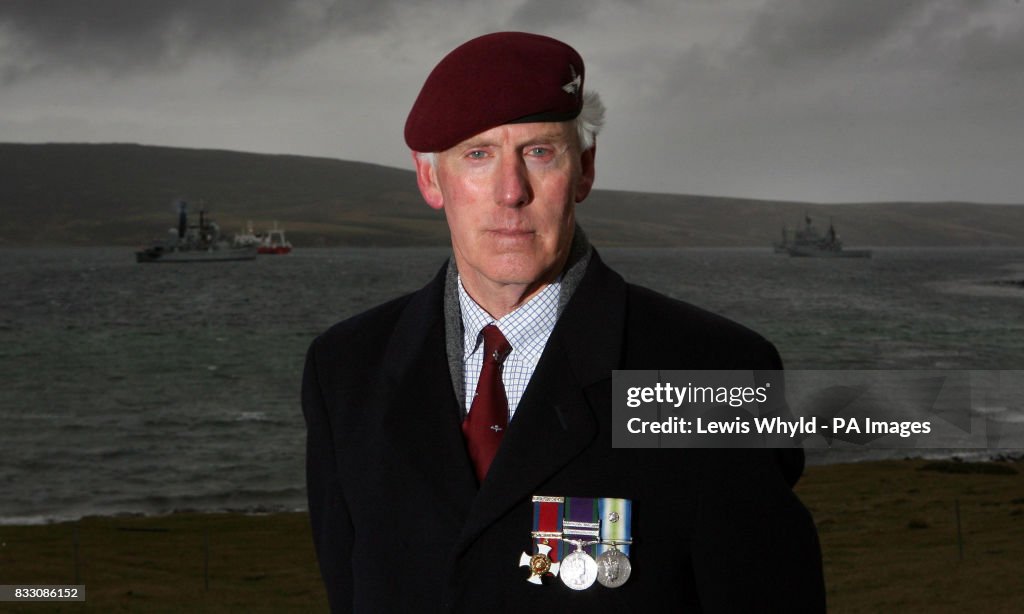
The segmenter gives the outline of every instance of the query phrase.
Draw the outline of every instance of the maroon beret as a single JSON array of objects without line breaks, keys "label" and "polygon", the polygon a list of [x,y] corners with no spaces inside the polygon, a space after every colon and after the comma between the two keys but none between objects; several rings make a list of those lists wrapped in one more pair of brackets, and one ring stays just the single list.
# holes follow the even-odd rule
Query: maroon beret
[{"label": "maroon beret", "polygon": [[424,84],[409,114],[405,127],[405,141],[412,150],[422,152],[444,151],[470,137],[503,124],[548,121],[566,121],[576,118],[581,111],[584,65],[580,55],[571,47],[553,38],[521,32],[498,32],[475,38],[454,49],[435,67]]}]

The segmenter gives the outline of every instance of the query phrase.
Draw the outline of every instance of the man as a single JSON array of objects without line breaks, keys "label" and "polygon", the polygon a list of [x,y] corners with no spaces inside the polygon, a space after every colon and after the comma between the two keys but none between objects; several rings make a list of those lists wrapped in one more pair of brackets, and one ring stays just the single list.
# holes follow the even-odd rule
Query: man
[{"label": "man", "polygon": [[[414,155],[418,185],[428,205],[446,213],[454,257],[426,287],[336,325],[313,342],[308,354],[302,392],[307,429],[307,483],[314,542],[332,609],[339,612],[487,612],[824,611],[824,594],[819,546],[811,517],[790,490],[802,468],[802,455],[785,457],[766,450],[688,450],[618,449],[611,446],[611,377],[614,369],[781,369],[775,348],[757,334],[713,314],[629,284],[603,264],[575,223],[575,205],[586,198],[595,179],[595,137],[604,116],[599,99],[584,91],[584,64],[575,50],[554,39],[525,33],[497,33],[471,40],[450,53],[431,73],[409,115],[404,136]],[[631,513],[602,515],[589,538],[570,540],[570,504],[595,501],[631,502]],[[603,550],[629,550],[630,575],[624,583],[620,557],[586,577],[595,540]],[[558,504],[550,540],[530,537],[547,508],[533,498]],[[629,524],[619,542],[603,537],[613,521]],[[553,574],[560,559],[583,575]]]}]

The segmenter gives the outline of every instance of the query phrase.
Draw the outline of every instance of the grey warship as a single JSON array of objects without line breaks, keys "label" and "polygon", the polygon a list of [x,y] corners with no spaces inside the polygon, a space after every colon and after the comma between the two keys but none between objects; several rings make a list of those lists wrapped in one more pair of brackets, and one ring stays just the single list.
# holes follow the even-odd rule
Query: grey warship
[{"label": "grey warship", "polygon": [[197,224],[189,224],[186,201],[179,201],[178,228],[169,230],[169,238],[155,242],[151,245],[136,252],[136,262],[141,263],[185,263],[254,260],[258,249],[254,246],[242,246],[234,245],[222,236],[219,226],[206,215],[205,209],[200,208]]},{"label": "grey warship", "polygon": [[805,221],[804,228],[795,230],[791,239],[785,227],[782,231],[782,241],[774,244],[774,252],[779,253],[786,253],[793,257],[838,258],[870,258],[873,251],[866,249],[844,249],[843,244],[831,220],[827,232],[822,235],[814,225],[811,218],[805,214]]}]

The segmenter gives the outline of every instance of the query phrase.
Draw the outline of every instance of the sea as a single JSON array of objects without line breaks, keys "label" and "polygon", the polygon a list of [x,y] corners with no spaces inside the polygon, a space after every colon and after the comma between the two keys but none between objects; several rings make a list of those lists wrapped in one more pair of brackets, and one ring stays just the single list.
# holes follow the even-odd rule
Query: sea
[{"label": "sea", "polygon": [[[193,264],[136,264],[130,247],[100,248],[1,248],[0,258],[0,524],[33,524],[101,515],[227,510],[254,512],[304,509],[304,430],[299,390],[305,352],[312,338],[337,321],[425,284],[446,261],[448,248],[300,248],[286,256],[262,256],[255,261]],[[1021,370],[1024,360],[1024,248],[875,249],[872,259],[802,259],[773,254],[769,249],[611,249],[601,249],[602,258],[629,280],[728,316],[764,334],[776,344],[788,369],[942,369]],[[826,456],[811,462],[861,460]],[[927,451],[950,457],[958,451]]]}]

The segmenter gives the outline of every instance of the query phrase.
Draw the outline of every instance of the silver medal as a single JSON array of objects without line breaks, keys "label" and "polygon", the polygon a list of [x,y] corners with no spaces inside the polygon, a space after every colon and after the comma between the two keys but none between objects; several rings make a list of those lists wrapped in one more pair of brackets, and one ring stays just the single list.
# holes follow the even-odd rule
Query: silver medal
[{"label": "silver medal", "polygon": [[597,571],[597,582],[608,588],[616,588],[622,586],[629,578],[631,571],[631,564],[627,556],[614,546],[597,557],[596,563]]},{"label": "silver medal", "polygon": [[564,584],[569,588],[575,590],[584,590],[592,586],[598,577],[598,569],[597,564],[593,558],[580,548],[562,559],[559,571],[559,576]]}]

